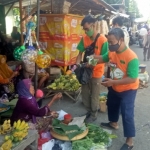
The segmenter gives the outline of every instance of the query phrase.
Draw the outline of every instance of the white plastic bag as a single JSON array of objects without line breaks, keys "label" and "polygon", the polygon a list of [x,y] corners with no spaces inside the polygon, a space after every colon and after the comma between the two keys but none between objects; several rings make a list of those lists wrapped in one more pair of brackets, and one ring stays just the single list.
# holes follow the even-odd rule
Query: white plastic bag
[{"label": "white plastic bag", "polygon": [[42,150],[52,150],[53,147],[55,143],[55,140],[53,139],[47,142],[42,145]]}]

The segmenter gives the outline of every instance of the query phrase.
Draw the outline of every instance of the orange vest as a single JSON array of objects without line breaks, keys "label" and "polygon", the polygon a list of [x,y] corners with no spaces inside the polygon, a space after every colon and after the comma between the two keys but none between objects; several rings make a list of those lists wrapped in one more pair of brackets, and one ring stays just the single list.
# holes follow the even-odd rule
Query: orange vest
[{"label": "orange vest", "polygon": [[[127,76],[127,70],[129,62],[134,59],[138,57],[136,55],[132,50],[128,49],[123,52],[121,53],[112,52],[109,52],[109,60],[111,71],[110,75],[113,80],[118,80],[124,78],[128,77]],[[139,79],[137,79],[136,82],[130,84],[120,85],[113,85],[112,87],[115,91],[120,92],[126,91],[129,90],[134,90],[138,89],[139,83]]]},{"label": "orange vest", "polygon": [[[101,50],[104,43],[108,41],[107,40],[105,36],[101,34],[100,34],[99,38],[98,38],[96,43],[95,46],[95,55],[100,55],[101,54]],[[104,72],[104,64],[99,64],[95,66],[93,72],[93,78],[101,78],[103,76]],[[84,46],[85,48],[91,45],[93,42],[90,38],[90,36],[89,38],[86,34],[83,38]]]}]

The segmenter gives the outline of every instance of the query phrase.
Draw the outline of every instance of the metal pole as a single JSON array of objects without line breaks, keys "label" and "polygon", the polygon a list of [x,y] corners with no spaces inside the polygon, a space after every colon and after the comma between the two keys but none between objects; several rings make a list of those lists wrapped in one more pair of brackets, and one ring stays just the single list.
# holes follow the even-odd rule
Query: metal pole
[{"label": "metal pole", "polygon": [[19,0],[19,4],[20,12],[20,24],[21,38],[21,46],[23,43],[23,30],[22,17],[22,0]]},{"label": "metal pole", "polygon": [[[36,32],[37,36],[37,41],[39,41],[39,27],[40,13],[40,0],[37,0],[37,28]],[[34,81],[35,92],[37,90],[38,78],[38,68],[36,64],[35,65],[35,83]]]}]

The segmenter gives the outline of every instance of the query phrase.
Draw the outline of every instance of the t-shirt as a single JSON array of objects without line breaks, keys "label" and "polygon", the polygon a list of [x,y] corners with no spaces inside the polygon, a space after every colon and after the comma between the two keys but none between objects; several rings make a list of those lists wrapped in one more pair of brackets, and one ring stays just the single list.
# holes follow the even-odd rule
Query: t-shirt
[{"label": "t-shirt", "polygon": [[[104,35],[100,34],[99,38],[98,38],[96,43],[95,46],[95,55],[103,55],[108,52],[108,43],[106,37]],[[78,45],[77,48],[80,52],[85,52],[85,48],[86,48],[91,45],[94,41],[90,39],[90,36],[89,38],[86,34],[81,40]],[[104,64],[98,64],[94,67],[93,72],[93,78],[99,78],[103,76],[104,72]]]},{"label": "t-shirt", "polygon": [[120,92],[126,91],[129,90],[134,90],[138,88],[139,84],[138,74],[139,70],[139,62],[136,54],[130,49],[126,47],[123,51],[119,53],[113,52],[109,52],[106,54],[102,56],[104,62],[109,62],[110,68],[110,77],[114,80],[119,80],[124,78],[129,77],[134,79],[137,78],[136,82],[124,85],[113,85],[112,87],[115,91]]}]

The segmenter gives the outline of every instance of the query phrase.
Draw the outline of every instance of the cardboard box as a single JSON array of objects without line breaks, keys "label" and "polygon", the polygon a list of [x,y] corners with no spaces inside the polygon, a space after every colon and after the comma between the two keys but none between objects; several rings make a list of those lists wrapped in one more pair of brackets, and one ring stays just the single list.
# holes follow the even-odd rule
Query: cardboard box
[{"label": "cardboard box", "polygon": [[100,111],[102,112],[106,112],[107,111],[107,107],[106,102],[108,101],[103,102],[105,101],[100,101],[99,106],[100,104]]}]

